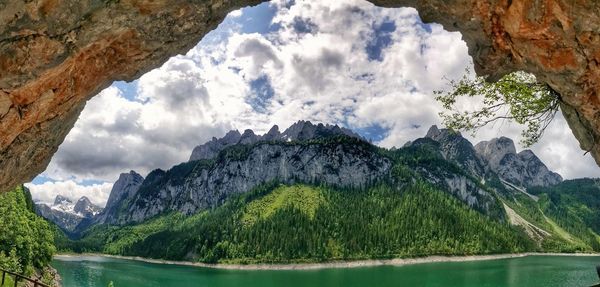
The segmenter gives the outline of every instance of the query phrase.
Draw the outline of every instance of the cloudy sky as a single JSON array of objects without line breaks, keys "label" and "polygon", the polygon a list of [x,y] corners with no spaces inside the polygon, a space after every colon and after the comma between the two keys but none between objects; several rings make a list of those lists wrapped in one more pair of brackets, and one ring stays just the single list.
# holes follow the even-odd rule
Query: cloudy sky
[{"label": "cloudy sky", "polygon": [[[37,201],[51,202],[58,193],[76,199],[84,194],[97,204],[104,205],[112,185],[120,173],[135,170],[143,175],[156,168],[167,168],[188,159],[193,147],[229,130],[250,128],[259,133],[266,132],[274,123],[284,128],[301,119],[342,125],[351,128],[383,147],[401,146],[407,141],[423,136],[432,124],[440,124],[440,105],[435,101],[431,91],[446,89],[448,80],[460,78],[472,64],[460,34],[444,31],[442,26],[435,24],[423,24],[415,9],[383,9],[361,0],[325,1],[296,1],[276,1],[232,12],[219,27],[185,55],[179,55],[132,83],[117,82],[89,101],[75,126],[54,156],[47,170],[28,185]],[[589,155],[584,155],[560,114],[548,129],[544,138],[532,148],[550,168],[567,178],[590,176],[597,177],[600,171]],[[480,131],[475,138],[468,136],[474,142],[504,135],[519,141],[520,128],[507,122],[501,122]],[[465,106],[474,106],[475,102],[466,102]]]}]

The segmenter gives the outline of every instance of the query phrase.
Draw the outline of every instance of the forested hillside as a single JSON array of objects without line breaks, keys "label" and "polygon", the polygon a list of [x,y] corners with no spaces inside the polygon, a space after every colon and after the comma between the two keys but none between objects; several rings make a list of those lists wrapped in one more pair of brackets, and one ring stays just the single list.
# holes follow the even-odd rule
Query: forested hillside
[{"label": "forested hillside", "polygon": [[[560,183],[561,177],[551,171],[529,150],[517,153],[511,139],[504,138],[480,144],[478,150],[458,133],[432,127],[426,137],[408,143],[400,149],[386,149],[374,146],[360,138],[338,133],[315,133],[320,129],[304,121],[295,133],[285,131],[278,141],[271,140],[277,133],[271,133],[244,143],[245,136],[216,139],[195,149],[198,159],[177,165],[166,171],[156,170],[144,178],[133,172],[121,175],[111,194],[113,200],[91,225],[79,226],[80,233],[73,240],[57,234],[57,245],[62,251],[91,252],[216,263],[260,263],[313,262],[436,255],[462,255],[525,252],[590,252],[600,250],[597,219],[599,193],[585,188],[571,194],[564,194],[570,182],[549,187],[548,178]],[[522,169],[526,169],[526,176],[517,176]]]},{"label": "forested hillside", "polygon": [[231,200],[218,208],[203,212],[187,218],[179,214],[172,214],[156,218],[140,225],[120,227],[97,226],[88,232],[84,239],[69,246],[76,251],[93,251],[113,254],[142,256],[155,258],[195,260],[211,263],[221,262],[234,263],[269,262],[306,262],[433,255],[432,254],[452,255],[522,252],[534,249],[533,242],[520,230],[504,222],[497,221],[469,208],[450,196],[425,183],[418,182],[399,189],[384,184],[365,190],[344,190],[304,185],[287,185],[269,184]]},{"label": "forested hillside", "polygon": [[[55,251],[53,232],[48,222],[35,214],[33,202],[30,194],[27,189],[21,186],[12,191],[0,194],[0,268],[30,276],[34,275],[42,277],[42,273],[47,273],[46,268],[50,262]],[[48,274],[44,274],[44,281],[48,283],[53,280]]]},{"label": "forested hillside", "polygon": [[532,188],[528,191],[539,196],[539,206],[546,216],[550,217],[558,225],[572,236],[577,238],[596,251],[600,251],[600,209],[600,180],[585,178],[583,179],[568,180],[556,185],[546,188]]}]

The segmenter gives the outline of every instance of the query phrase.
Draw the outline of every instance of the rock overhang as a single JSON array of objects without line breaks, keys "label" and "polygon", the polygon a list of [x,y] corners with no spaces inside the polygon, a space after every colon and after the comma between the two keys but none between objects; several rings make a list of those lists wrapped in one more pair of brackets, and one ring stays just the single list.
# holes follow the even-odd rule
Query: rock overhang
[{"label": "rock overhang", "polygon": [[[44,170],[56,150],[74,124],[86,101],[115,80],[133,80],[145,72],[163,63],[171,56],[185,52],[198,43],[203,36],[217,26],[230,11],[246,6],[260,4],[261,0],[222,0],[202,1],[180,0],[109,0],[103,1],[47,0],[32,2],[9,0],[0,3],[0,171],[0,190],[7,190],[20,183],[28,181]],[[424,0],[371,0],[376,5],[386,7],[415,7],[424,21],[440,23],[448,31],[460,31],[468,47],[478,74],[487,76],[492,80],[518,69],[535,74],[539,80],[547,83],[561,95],[561,108],[582,149],[591,152],[598,162],[600,158],[600,149],[595,143],[600,134],[600,101],[598,97],[600,74],[600,4],[590,0],[577,2],[556,0],[517,1],[497,0]]]}]

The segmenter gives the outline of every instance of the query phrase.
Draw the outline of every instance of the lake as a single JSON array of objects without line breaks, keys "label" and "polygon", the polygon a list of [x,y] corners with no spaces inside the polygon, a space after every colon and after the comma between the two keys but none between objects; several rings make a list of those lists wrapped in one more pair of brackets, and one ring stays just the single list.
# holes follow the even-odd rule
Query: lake
[{"label": "lake", "polygon": [[562,256],[531,256],[519,258],[467,262],[431,263],[402,266],[385,266],[339,269],[299,270],[290,271],[274,270],[251,271],[247,270],[225,270],[185,266],[158,264],[96,256],[78,256],[74,257],[55,259],[52,264],[63,278],[63,286],[68,287],[106,287],[109,281],[113,281],[115,287],[146,286],[168,287],[197,286],[215,287],[228,286],[260,287],[283,286],[291,287],[320,286],[354,286],[358,287],[371,286],[385,287],[390,286],[442,286],[446,287],[459,286],[526,286],[530,287],[571,286],[589,286],[599,281],[594,267],[600,264],[600,257]]}]

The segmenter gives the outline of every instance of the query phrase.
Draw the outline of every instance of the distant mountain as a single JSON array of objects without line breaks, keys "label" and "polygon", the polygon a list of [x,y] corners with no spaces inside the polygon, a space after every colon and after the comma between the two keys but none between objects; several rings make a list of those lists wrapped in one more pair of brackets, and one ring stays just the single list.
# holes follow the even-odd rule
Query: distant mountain
[{"label": "distant mountain", "polygon": [[286,142],[299,141],[303,141],[341,135],[362,139],[362,137],[348,129],[340,127],[336,125],[313,124],[309,121],[298,121],[291,126],[282,133],[279,132],[279,127],[275,124],[265,135],[256,135],[253,130],[249,129],[245,130],[243,134],[236,130],[229,131],[223,138],[214,138],[210,141],[194,148],[189,160],[192,161],[203,159],[213,159],[219,152],[228,147],[239,144],[252,144],[263,141],[281,141]]},{"label": "distant mountain", "polygon": [[[145,179],[135,172],[123,174],[115,184],[104,212],[89,224],[109,223],[122,225],[145,220],[170,211],[178,211],[188,215],[220,205],[230,196],[246,192],[259,185],[271,181],[286,183],[304,182],[311,183],[321,183],[341,187],[363,188],[385,180],[389,177],[392,160],[374,146],[352,131],[333,125],[316,124],[306,121],[299,121],[280,134],[278,126],[274,126],[265,135],[257,135],[250,129],[241,134],[237,131],[230,131],[222,138],[212,140],[195,148],[190,161],[176,166],[166,171],[158,169],[151,172]],[[493,175],[487,168],[486,161],[479,156],[471,143],[458,134],[433,126],[425,137],[414,141],[403,149],[407,152],[420,152],[425,149],[427,153],[447,165],[433,166],[418,165],[411,167],[414,173],[439,186],[471,207],[484,213],[499,217],[503,213],[493,194],[481,186],[481,182]]]},{"label": "distant mountain", "polygon": [[[265,135],[257,135],[248,128],[242,135],[236,130],[228,132],[224,137],[212,140],[195,148],[188,162],[178,165],[167,171],[156,169],[145,178],[133,171],[121,175],[114,186],[104,211],[92,220],[83,224],[77,230],[84,230],[88,225],[108,223],[120,225],[139,222],[169,211],[177,211],[188,214],[219,205],[232,195],[243,193],[265,182],[278,181],[285,183],[306,182],[322,183],[342,187],[364,187],[386,179],[393,162],[374,146],[352,131],[335,125],[315,124],[308,121],[299,121],[281,133],[275,124]],[[481,185],[486,181],[498,181],[499,192],[508,192],[509,184],[525,187],[554,184],[562,180],[559,175],[548,170],[530,150],[517,154],[513,142],[505,137],[473,145],[458,133],[432,126],[424,137],[405,144],[404,150],[415,152],[428,151],[429,156],[438,157],[435,161],[445,162],[440,166],[425,166],[421,164],[411,167],[416,175],[438,185],[471,207],[484,213],[502,216],[502,211],[492,193]]]},{"label": "distant mountain", "polygon": [[[543,162],[530,150],[524,150],[517,153],[513,140],[505,137],[496,138],[489,141],[482,141],[474,146],[457,132],[454,132],[447,129],[439,129],[434,125],[429,130],[426,137],[432,139],[440,144],[440,148],[444,158],[450,161],[455,162],[471,174],[480,178],[485,178],[495,174],[502,180],[510,184],[525,188],[537,186],[549,186],[557,184],[561,182],[562,178],[559,174],[549,170]],[[416,144],[411,142],[406,145]]]},{"label": "distant mountain", "polygon": [[562,177],[557,173],[550,171],[542,161],[530,150],[526,150],[516,153],[514,142],[510,139],[505,137],[500,137],[488,141],[484,141],[475,145],[475,149],[480,157],[485,160],[489,169],[496,173],[503,179],[509,182],[523,187],[544,186],[556,185],[562,181]]},{"label": "distant mountain", "polygon": [[98,215],[102,210],[102,208],[93,204],[88,198],[84,196],[74,203],[70,199],[60,195],[57,195],[53,203],[49,205],[44,203],[36,203],[35,205],[36,213],[54,223],[67,232],[73,232],[83,219],[90,219]]},{"label": "distant mountain", "polygon": [[124,210],[117,216],[108,214],[104,222],[123,224],[142,221],[166,212],[177,211],[187,214],[192,214],[204,209],[215,207],[223,203],[230,196],[246,192],[259,185],[271,181],[278,181],[287,183],[302,182],[316,182],[344,187],[364,187],[384,178],[391,166],[390,160],[373,151],[374,147],[359,136],[346,129],[331,125],[315,124],[301,120],[280,134],[276,125],[266,135],[258,136],[248,129],[241,135],[236,131],[228,132],[224,138],[216,139],[195,148],[190,161],[176,166],[166,171],[158,169],[148,174],[132,197],[123,206]]},{"label": "distant mountain", "polygon": [[386,149],[375,146],[349,130],[336,126],[300,121],[281,133],[276,125],[263,135],[257,135],[251,130],[229,132],[222,138],[212,140],[195,148],[190,160],[166,170],[156,169],[144,178],[133,171],[121,175],[114,186],[104,211],[92,218],[81,221],[75,232],[83,237],[64,248],[171,259],[200,260],[206,262],[249,262],[326,259],[373,258],[406,255],[539,251],[566,252],[600,250],[600,224],[596,216],[600,193],[589,192],[593,198],[586,198],[581,191],[567,197],[559,194],[565,190],[583,189],[598,191],[598,181],[562,182],[560,175],[549,170],[534,153],[528,150],[517,153],[513,141],[507,138],[494,139],[474,145],[457,132],[432,126],[424,137],[415,139],[398,149]]}]

